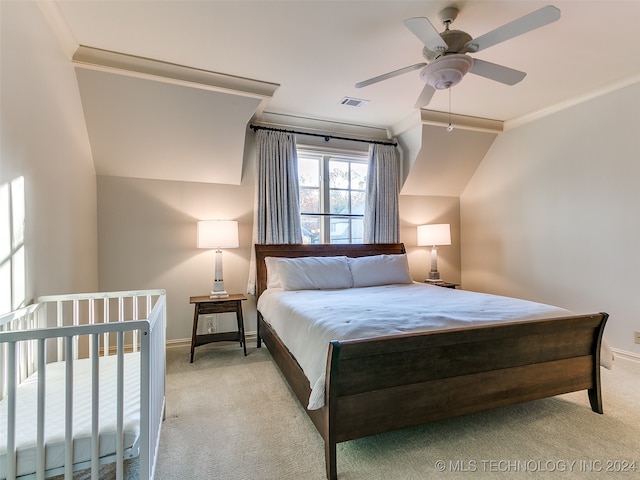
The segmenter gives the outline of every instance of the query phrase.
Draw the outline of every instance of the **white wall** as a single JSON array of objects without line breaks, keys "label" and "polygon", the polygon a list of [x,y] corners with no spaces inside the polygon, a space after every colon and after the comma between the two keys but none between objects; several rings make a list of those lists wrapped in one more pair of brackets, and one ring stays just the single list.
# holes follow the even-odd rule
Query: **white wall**
[{"label": "white wall", "polygon": [[[1,31],[1,52],[0,188],[19,178],[24,179],[24,241],[26,265],[12,264],[14,272],[21,269],[26,272],[20,286],[10,287],[15,291],[23,288],[22,301],[27,301],[39,295],[68,292],[97,290],[97,236],[96,179],[74,71],[35,2],[0,2]],[[0,252],[0,263],[6,266],[6,252]],[[5,204],[0,206],[2,212],[8,211]],[[0,227],[6,232],[7,224]]]},{"label": "white wall", "polygon": [[[193,317],[193,306],[189,302],[189,297],[208,294],[212,287],[214,267],[214,251],[196,248],[196,225],[198,220],[217,219],[238,220],[240,248],[223,250],[225,289],[231,293],[246,293],[247,287],[253,226],[255,150],[250,146],[246,151],[241,186],[158,180],[151,180],[104,176],[98,176],[99,285],[101,290],[163,288],[167,290],[168,315],[167,326],[167,340],[190,340]],[[255,298],[250,296],[243,304],[245,328],[247,332],[256,331]],[[219,314],[216,323],[222,332],[233,330],[235,319],[233,314]]]},{"label": "white wall", "polygon": [[640,270],[640,223],[638,219],[640,198],[640,84],[635,84],[522,126],[499,135],[461,196],[462,280],[464,288],[531,299],[565,307],[576,312],[606,311],[611,315],[604,334],[613,347],[640,355],[640,345],[633,344],[633,332],[640,330],[640,303],[638,299],[638,274]]},{"label": "white wall", "polygon": [[415,195],[401,195],[399,199],[400,221],[400,237],[407,251],[412,278],[416,281],[427,279],[431,264],[431,247],[417,246],[417,226],[425,224],[448,223],[451,229],[451,246],[438,246],[438,256],[437,265],[442,280],[455,283],[460,283],[461,276],[460,251],[460,206],[458,197],[419,196]]}]

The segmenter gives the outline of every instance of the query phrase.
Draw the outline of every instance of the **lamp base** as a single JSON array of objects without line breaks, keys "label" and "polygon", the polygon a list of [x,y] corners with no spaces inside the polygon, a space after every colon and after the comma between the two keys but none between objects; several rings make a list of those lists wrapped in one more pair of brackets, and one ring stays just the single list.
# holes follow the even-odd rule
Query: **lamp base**
[{"label": "lamp base", "polygon": [[215,299],[218,298],[228,298],[229,296],[228,292],[224,291],[211,291],[210,294],[209,298]]},{"label": "lamp base", "polygon": [[424,282],[434,284],[440,284],[444,283],[444,281],[440,279],[425,279]]}]

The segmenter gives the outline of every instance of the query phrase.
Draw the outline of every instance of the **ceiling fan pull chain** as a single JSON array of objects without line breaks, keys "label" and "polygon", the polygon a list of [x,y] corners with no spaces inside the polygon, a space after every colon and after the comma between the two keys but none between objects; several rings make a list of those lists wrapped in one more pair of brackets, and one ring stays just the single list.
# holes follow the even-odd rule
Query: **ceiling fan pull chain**
[{"label": "ceiling fan pull chain", "polygon": [[449,132],[450,132],[454,129],[453,128],[451,121],[451,88],[449,88],[449,122],[446,130]]}]

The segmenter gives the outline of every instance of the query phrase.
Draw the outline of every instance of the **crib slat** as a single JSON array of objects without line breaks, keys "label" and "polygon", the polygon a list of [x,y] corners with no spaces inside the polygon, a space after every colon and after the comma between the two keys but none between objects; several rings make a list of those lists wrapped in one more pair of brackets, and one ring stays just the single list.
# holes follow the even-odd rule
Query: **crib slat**
[{"label": "crib slat", "polygon": [[[103,302],[103,316],[104,314],[103,322],[107,324],[110,320],[109,315],[110,315],[109,304],[109,298],[105,298]],[[109,333],[104,333],[104,341],[103,345],[104,355],[106,356],[110,355],[110,337]]]},{"label": "crib slat", "polygon": [[118,301],[118,322],[123,322],[124,320],[124,298],[119,296]]},{"label": "crib slat", "polygon": [[72,480],[73,472],[73,383],[74,337],[67,336],[65,339],[65,412],[65,480]]},{"label": "crib slat", "polygon": [[150,436],[142,436],[141,440],[140,467],[140,474],[142,478],[151,478],[149,468],[151,461],[151,457],[155,452],[151,451],[152,438],[155,438],[155,433],[152,429],[150,420],[156,417],[157,412],[155,402],[151,402],[151,392],[154,386],[153,384],[155,379],[151,377],[150,361],[151,362],[150,350],[151,332],[144,331],[141,336],[140,377],[140,406],[142,411],[151,411],[151,416],[141,416],[140,421],[140,425],[141,431],[150,431]]},{"label": "crib slat", "polygon": [[124,332],[120,331],[117,334],[117,369],[116,386],[117,392],[116,434],[116,454],[117,458],[116,465],[116,480],[123,480],[123,464],[124,442],[123,426],[124,420],[124,359]]},{"label": "crib slat", "polygon": [[152,306],[152,299],[151,295],[147,295],[146,298],[146,305],[145,318],[149,318]]},{"label": "crib slat", "polygon": [[[91,356],[92,378],[92,432],[99,432],[99,334],[91,334]],[[99,452],[99,435],[93,433],[91,440],[91,480],[99,480],[100,457]]]},{"label": "crib slat", "polygon": [[[56,326],[60,327],[63,326],[63,301],[56,301]],[[57,355],[57,361],[63,361],[63,351],[64,353],[63,344],[63,337],[57,337],[57,350],[56,348]]]},{"label": "crib slat", "polygon": [[[24,371],[25,378],[29,376],[33,373],[35,366],[35,341],[29,341],[25,343],[26,353],[24,356],[26,363]],[[37,327],[34,315],[27,315],[25,318],[25,329],[33,329]]]},{"label": "crib slat", "polygon": [[[80,319],[79,321],[80,311],[80,305],[79,300],[73,300],[72,304],[73,314],[73,325],[75,326],[80,325]],[[79,336],[73,336],[74,356],[74,360],[78,359],[79,349]]]},{"label": "crib slat", "polygon": [[8,370],[7,416],[7,480],[15,480],[17,471],[16,444],[15,432],[16,410],[16,391],[17,387],[16,356],[16,343],[12,342],[7,344],[8,356],[8,363],[7,361]]},{"label": "crib slat", "polygon": [[45,420],[46,370],[46,340],[42,338],[38,340],[38,388],[37,411],[37,428],[36,451],[36,474],[38,480],[44,480],[45,476],[45,443],[44,439],[45,429]]},{"label": "crib slat", "polygon": [[[27,357],[28,353],[27,347],[29,342],[25,341],[26,342],[21,342],[16,345],[18,356],[19,365],[18,366],[18,383],[28,376],[27,369],[28,361]],[[18,326],[18,329],[24,329],[28,328],[27,324],[26,319],[22,319],[18,321],[24,325],[22,326]]]},{"label": "crib slat", "polygon": [[[133,320],[139,320],[138,302],[138,298],[133,296],[132,300]],[[133,352],[138,352],[138,330],[134,330],[132,333],[132,344]]]},{"label": "crib slat", "polygon": [[[94,323],[95,325],[95,299],[91,297],[88,301],[88,323],[93,325]],[[92,352],[93,344],[91,341],[89,344],[89,355],[91,358]]]},{"label": "crib slat", "polygon": [[[1,361],[0,370],[0,399],[4,398],[7,394],[7,356],[7,350],[5,344],[0,344],[0,363]],[[5,329],[0,327],[0,333]]]}]

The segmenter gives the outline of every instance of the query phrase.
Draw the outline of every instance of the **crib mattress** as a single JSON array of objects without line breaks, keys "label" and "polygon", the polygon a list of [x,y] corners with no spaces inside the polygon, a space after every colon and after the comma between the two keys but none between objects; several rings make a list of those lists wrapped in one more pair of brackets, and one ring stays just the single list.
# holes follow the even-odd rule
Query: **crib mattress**
[{"label": "crib mattress", "polygon": [[[64,467],[65,407],[65,361],[47,364],[46,373],[45,417],[45,469],[49,470]],[[37,408],[37,372],[18,387],[16,424],[17,466],[17,476],[35,473],[36,458]],[[73,419],[73,454],[74,464],[91,461],[91,392],[92,384],[90,359],[74,360]],[[99,451],[101,458],[116,454],[116,409],[117,383],[116,356],[100,357],[99,372]],[[140,353],[129,353],[124,355],[124,438],[125,452],[129,450],[136,457],[140,433]],[[7,398],[0,401],[0,479],[6,478],[7,466]]]}]

